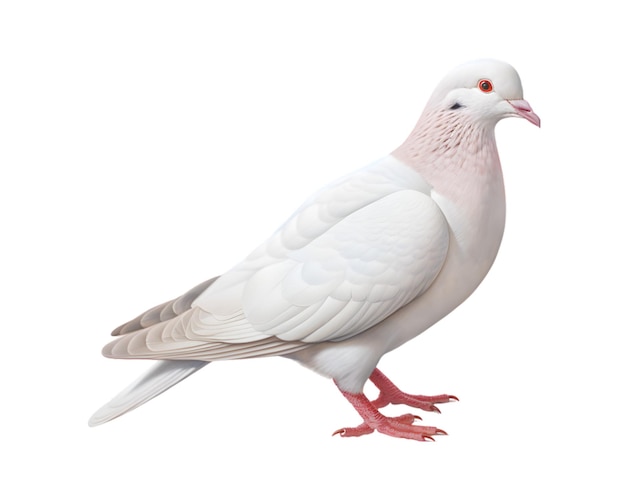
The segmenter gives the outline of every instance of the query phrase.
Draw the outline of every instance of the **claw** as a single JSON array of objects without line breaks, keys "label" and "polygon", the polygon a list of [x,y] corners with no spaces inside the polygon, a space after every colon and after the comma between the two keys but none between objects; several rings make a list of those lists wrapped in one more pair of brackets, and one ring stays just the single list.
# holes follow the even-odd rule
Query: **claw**
[{"label": "claw", "polygon": [[423,441],[430,441],[435,442],[435,440],[432,436],[426,435],[423,437]]},{"label": "claw", "polygon": [[437,428],[435,434],[436,435],[448,435],[446,431]]},{"label": "claw", "polygon": [[343,429],[339,429],[332,433],[332,436],[338,435],[338,434],[342,436],[344,435],[346,431],[345,428],[341,428]]},{"label": "claw", "polygon": [[434,405],[433,405],[430,410],[433,412],[441,414],[441,412],[439,408]]}]

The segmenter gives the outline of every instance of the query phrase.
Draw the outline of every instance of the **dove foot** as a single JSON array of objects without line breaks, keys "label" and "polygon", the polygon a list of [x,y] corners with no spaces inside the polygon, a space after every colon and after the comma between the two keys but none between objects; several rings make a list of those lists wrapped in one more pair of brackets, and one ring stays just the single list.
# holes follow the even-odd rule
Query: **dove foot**
[{"label": "dove foot", "polygon": [[451,401],[458,401],[458,398],[452,395],[443,394],[434,396],[414,395],[408,394],[402,391],[389,380],[379,369],[375,369],[370,376],[370,379],[380,391],[378,398],[372,401],[372,405],[377,408],[382,408],[389,404],[402,404],[428,411],[440,413],[440,410],[433,404],[447,403]]},{"label": "dove foot", "polygon": [[354,393],[346,392],[340,389],[342,393],[364,420],[362,424],[356,427],[343,428],[333,433],[333,435],[338,434],[343,437],[354,437],[372,433],[374,431],[394,437],[417,440],[418,441],[434,441],[434,436],[439,435],[447,435],[444,431],[435,427],[413,425],[414,419],[420,419],[419,417],[411,414],[406,414],[396,417],[389,417],[382,415],[374,405],[367,398],[363,393]]}]

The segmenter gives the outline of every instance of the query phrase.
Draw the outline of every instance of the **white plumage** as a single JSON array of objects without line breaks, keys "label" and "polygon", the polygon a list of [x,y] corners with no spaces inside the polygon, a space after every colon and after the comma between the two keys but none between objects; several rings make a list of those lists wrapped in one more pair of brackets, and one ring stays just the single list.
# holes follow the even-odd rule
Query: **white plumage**
[{"label": "white plumage", "polygon": [[[104,355],[117,358],[144,358],[166,360],[96,413],[89,424],[100,424],[142,404],[213,360],[285,355],[332,379],[365,420],[361,427],[342,429],[343,435],[360,435],[377,429],[390,435],[424,440],[441,430],[411,425],[412,418],[385,418],[362,394],[364,383],[371,376],[383,394],[398,390],[374,368],[385,353],[413,338],[458,306],[477,287],[494,261],[504,229],[505,209],[503,181],[494,138],[494,126],[502,117],[518,115],[539,126],[539,120],[522,96],[521,84],[515,70],[506,63],[488,60],[465,64],[449,74],[436,89],[413,133],[390,155],[331,184],[312,196],[270,237],[232,270],[195,288],[181,298],[159,306],[115,330],[116,339],[104,348]],[[412,405],[449,401],[448,395],[414,400]]]}]

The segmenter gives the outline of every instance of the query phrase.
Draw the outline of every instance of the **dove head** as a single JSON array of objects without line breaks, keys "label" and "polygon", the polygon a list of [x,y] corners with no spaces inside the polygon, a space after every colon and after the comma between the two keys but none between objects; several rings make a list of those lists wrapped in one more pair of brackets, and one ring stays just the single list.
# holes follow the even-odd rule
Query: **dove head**
[{"label": "dove head", "polygon": [[540,119],[533,111],[528,102],[523,99],[523,93],[521,81],[517,72],[511,65],[497,60],[479,60],[464,64],[454,69],[443,79],[434,92],[426,108],[426,112],[435,112],[442,118],[447,117],[452,120],[465,118],[478,124],[494,126],[500,119],[512,116],[525,118],[536,126],[540,126]]},{"label": "dove head", "polygon": [[439,173],[462,167],[464,172],[498,171],[500,167],[495,140],[495,125],[503,118],[514,116],[525,118],[535,125],[540,126],[540,120],[524,97],[521,82],[516,70],[507,63],[494,60],[480,60],[461,65],[445,76],[435,90],[416,126],[405,141],[392,153],[395,157],[417,170],[434,186],[441,190],[441,185],[455,178],[449,176],[438,179]]},{"label": "dove head", "polygon": [[415,128],[405,141],[393,154],[410,165],[423,167],[429,161],[440,160],[444,157],[450,158],[456,155],[481,155],[486,153],[497,156],[495,144],[495,125],[503,118],[514,116],[523,118],[540,127],[540,119],[533,111],[529,103],[523,99],[523,91],[519,76],[513,67],[506,63],[494,60],[479,60],[461,65],[449,73],[436,88]]}]

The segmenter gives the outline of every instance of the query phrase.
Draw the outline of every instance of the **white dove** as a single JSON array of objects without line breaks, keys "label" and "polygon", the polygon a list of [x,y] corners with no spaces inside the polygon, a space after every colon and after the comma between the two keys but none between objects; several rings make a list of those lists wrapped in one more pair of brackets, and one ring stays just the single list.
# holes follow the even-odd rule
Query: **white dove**
[{"label": "white dove", "polygon": [[[480,60],[457,67],[439,83],[412,133],[393,153],[325,187],[306,201],[282,226],[243,261],[219,277],[206,281],[175,300],[159,305],[113,331],[116,339],[103,348],[105,357],[161,360],[157,365],[93,415],[88,424],[99,425],[136,408],[213,361],[278,355],[290,358],[331,379],[364,420],[359,426],[336,431],[343,436],[359,436],[377,431],[387,435],[424,441],[446,432],[434,427],[413,425],[416,416],[408,414],[397,417],[385,417],[378,409],[388,404],[403,404],[429,411],[438,411],[435,404],[457,399],[451,395],[425,396],[404,394],[376,368],[382,356],[420,334],[461,304],[482,281],[495,259],[505,226],[505,192],[494,132],[496,123],[504,117],[519,116],[538,126],[541,121],[524,99],[520,77],[511,65],[496,60]],[[362,392],[368,378],[380,389],[380,396],[372,402]]]}]

